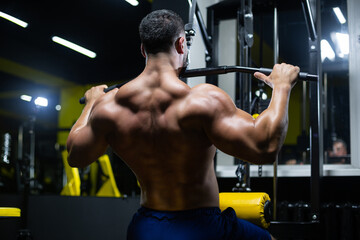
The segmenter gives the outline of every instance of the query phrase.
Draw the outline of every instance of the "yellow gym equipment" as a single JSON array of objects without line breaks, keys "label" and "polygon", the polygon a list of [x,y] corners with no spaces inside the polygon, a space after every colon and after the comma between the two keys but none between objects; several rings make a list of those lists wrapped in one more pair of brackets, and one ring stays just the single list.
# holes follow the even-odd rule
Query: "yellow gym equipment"
[{"label": "yellow gym equipment", "polygon": [[225,192],[219,194],[220,202],[220,207],[221,211],[222,211],[231,206],[235,211],[238,218],[246,220],[252,223],[264,228],[268,228],[270,224],[271,214],[271,204],[269,195],[265,193],[259,192]]},{"label": "yellow gym equipment", "polygon": [[[122,195],[119,191],[116,184],[109,157],[105,154],[98,159],[99,164],[101,168],[103,174],[102,179],[103,183],[102,185],[95,195],[101,197],[122,197]],[[80,185],[81,187],[81,182],[78,168],[73,168],[68,165],[67,158],[68,154],[66,150],[62,151],[62,156],[65,170],[67,177],[67,183],[61,191],[61,195],[70,196],[80,196],[81,192]],[[97,173],[97,163],[91,164],[91,168],[95,168]]]},{"label": "yellow gym equipment", "polygon": [[121,197],[122,195],[119,191],[117,187],[116,183],[108,155],[102,155],[98,160],[101,168],[105,176],[103,180],[105,181],[102,185],[98,192],[97,191],[96,196],[105,197]]},{"label": "yellow gym equipment", "polygon": [[62,195],[69,196],[80,196],[81,191],[80,190],[81,181],[80,180],[79,172],[78,168],[74,168],[70,167],[67,161],[67,154],[68,156],[67,150],[63,150],[65,151],[62,151],[62,155],[64,167],[66,173],[67,179],[67,183],[63,188],[60,194]]},{"label": "yellow gym equipment", "polygon": [[259,115],[260,114],[256,113],[251,116],[255,119],[259,116]]},{"label": "yellow gym equipment", "polygon": [[19,208],[9,207],[0,207],[0,218],[16,217],[20,217],[21,215],[21,210]]}]

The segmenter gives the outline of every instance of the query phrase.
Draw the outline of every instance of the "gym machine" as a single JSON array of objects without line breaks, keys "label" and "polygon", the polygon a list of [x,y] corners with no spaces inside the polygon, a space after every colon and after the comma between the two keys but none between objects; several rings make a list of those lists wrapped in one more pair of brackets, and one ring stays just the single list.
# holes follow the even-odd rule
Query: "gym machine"
[{"label": "gym machine", "polygon": [[[320,49],[319,39],[317,37],[316,29],[320,30],[320,11],[320,1],[312,1],[316,4],[311,6],[309,0],[301,0],[302,9],[304,14],[309,36],[309,72],[312,74],[306,74],[309,78],[303,78],[299,76],[299,79],[309,79],[310,112],[315,113],[310,115],[310,133],[309,142],[311,170],[310,186],[311,192],[311,221],[307,222],[284,222],[276,221],[277,197],[277,163],[274,164],[273,193],[273,220],[270,225],[270,230],[276,237],[316,237],[320,216],[320,197],[321,165],[322,161],[319,149],[322,149],[323,133],[320,127],[322,119],[320,112],[321,101],[320,94],[322,90],[321,79],[321,74]],[[217,74],[221,73],[214,69],[218,64],[218,53],[219,21],[227,19],[237,19],[238,25],[238,39],[240,47],[240,64],[243,70],[250,68],[249,53],[249,49],[252,45],[252,4],[251,0],[226,0],[211,6],[207,8],[207,29],[205,26],[198,7],[196,1],[192,1],[195,10],[195,14],[206,49],[206,68],[201,70],[186,70],[184,75],[192,78],[192,74],[186,75],[186,73],[201,73],[206,76],[206,82],[217,86],[218,82]],[[251,78],[242,74],[237,74],[236,79],[236,92],[237,106],[251,113],[251,104],[245,102],[247,101],[251,102],[249,95],[251,92]],[[238,189],[242,191],[250,188],[249,182],[249,170],[240,162],[236,174],[239,180]],[[274,6],[274,63],[277,63],[279,55],[278,36],[278,8],[276,0]],[[189,29],[185,29],[193,35],[194,31],[191,24]],[[206,74],[209,72],[215,73],[213,75]],[[315,27],[314,12],[316,19],[316,25]],[[313,7],[316,11],[311,11]],[[237,72],[247,72],[238,70]]]}]

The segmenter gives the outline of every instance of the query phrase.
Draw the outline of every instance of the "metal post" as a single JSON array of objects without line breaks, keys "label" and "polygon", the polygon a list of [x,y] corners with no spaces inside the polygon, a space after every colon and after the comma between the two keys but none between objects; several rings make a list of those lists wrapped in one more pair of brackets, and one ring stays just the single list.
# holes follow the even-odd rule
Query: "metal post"
[{"label": "metal post", "polygon": [[[317,222],[319,221],[320,209],[320,184],[322,175],[323,153],[323,132],[322,125],[323,127],[322,106],[322,76],[319,46],[320,48],[319,40],[317,36],[321,31],[321,20],[319,16],[321,16],[320,2],[319,0],[315,1],[316,12],[317,19],[313,18],[309,0],[302,0],[302,5],[307,25],[309,36],[309,73],[313,73],[319,76],[318,82],[310,83],[309,87],[310,101],[310,112],[315,114],[310,114],[310,152],[311,174],[311,213],[312,221]],[[315,26],[315,21],[316,23],[316,29]]]},{"label": "metal post", "polygon": [[[215,19],[215,15],[214,10],[215,9],[209,8],[207,10],[207,31],[210,36],[208,36],[208,39],[211,44],[211,48],[208,48],[205,54],[206,67],[210,67],[217,66],[218,64],[218,46],[217,48],[218,40],[218,24]],[[209,83],[218,86],[218,77],[217,75],[213,75],[211,76],[206,76],[206,83]],[[216,173],[217,159],[217,153],[215,153],[214,160],[214,169]]]},{"label": "metal post", "polygon": [[274,13],[274,41],[273,45],[274,49],[274,64],[278,63],[279,49],[279,44],[278,27],[278,10],[275,2]]},{"label": "metal post", "polygon": [[30,185],[30,190],[33,190],[35,187],[35,122],[36,118],[35,116],[31,116],[29,120],[29,134],[30,138],[29,161],[29,178],[28,180]]},{"label": "metal post", "polygon": [[[209,8],[207,10],[207,22],[208,32],[211,37],[211,42],[212,46],[208,51],[206,54],[205,59],[206,63],[206,67],[213,67],[218,65],[218,36],[219,26],[218,20],[215,19],[215,15],[214,10],[215,9]],[[218,84],[218,79],[217,75],[213,75],[211,76],[207,76],[206,79],[206,83],[209,83],[217,86]]]},{"label": "metal post", "polygon": [[[278,25],[278,15],[276,3],[275,1],[274,12],[274,58],[274,64],[277,64],[278,62],[279,49]],[[273,220],[277,221],[276,220],[277,216],[277,171],[278,161],[278,157],[277,157],[273,165]]]},{"label": "metal post", "polygon": [[324,83],[323,86],[324,103],[324,129],[327,130],[328,130],[328,98],[327,100],[328,94],[328,81],[327,74],[325,71],[323,78]]},{"label": "metal post", "polygon": [[196,8],[195,15],[196,13],[196,18],[198,22],[200,30],[204,44],[205,44],[206,52],[210,52],[212,48],[211,40],[211,36],[209,36],[202,16],[200,10],[198,6],[198,4],[196,4]]},{"label": "metal post", "polygon": [[23,164],[22,165],[23,157],[23,125],[22,123],[19,127],[18,132],[18,136],[17,153],[16,172],[17,172],[16,177],[17,185],[17,189],[19,193],[22,192],[23,188],[23,186],[21,180],[22,168],[21,168]]},{"label": "metal post", "polygon": [[[238,43],[239,43],[237,51],[238,53],[238,62],[240,66],[249,66],[249,54],[250,52],[249,47],[251,47],[253,39],[252,30],[253,27],[252,22],[252,14],[251,9],[252,5],[251,0],[240,0],[240,6],[237,12],[237,31]],[[236,73],[236,90],[235,95],[237,107],[241,109],[250,113],[251,107],[251,99],[248,97],[251,97],[251,79],[249,75],[245,75],[242,73]],[[250,191],[250,164],[240,159],[234,158],[234,164],[243,165],[245,170],[244,174],[243,183],[244,184],[243,188],[246,191]],[[247,11],[250,14],[246,15]]]},{"label": "metal post", "polygon": [[307,117],[305,116],[307,116],[306,112],[307,104],[308,95],[307,97],[307,87],[306,82],[303,82],[302,85],[302,131],[305,132],[306,132],[306,121]]},{"label": "metal post", "polygon": [[273,220],[276,221],[277,219],[277,187],[278,183],[277,172],[278,158],[277,156],[276,160],[273,165],[274,172],[273,181],[273,201],[272,199],[273,207]]}]

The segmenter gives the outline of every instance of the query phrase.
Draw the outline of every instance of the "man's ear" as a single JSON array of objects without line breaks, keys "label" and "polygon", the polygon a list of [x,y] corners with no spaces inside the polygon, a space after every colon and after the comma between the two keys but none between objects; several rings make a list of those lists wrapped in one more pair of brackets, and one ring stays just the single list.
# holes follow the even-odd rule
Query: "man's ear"
[{"label": "man's ear", "polygon": [[180,54],[184,54],[185,52],[184,48],[186,47],[184,43],[185,42],[185,38],[184,37],[180,37],[176,40],[175,45],[175,47],[178,53]]},{"label": "man's ear", "polygon": [[142,42],[140,47],[141,49],[141,53],[145,59],[146,57],[146,53],[143,45]]}]

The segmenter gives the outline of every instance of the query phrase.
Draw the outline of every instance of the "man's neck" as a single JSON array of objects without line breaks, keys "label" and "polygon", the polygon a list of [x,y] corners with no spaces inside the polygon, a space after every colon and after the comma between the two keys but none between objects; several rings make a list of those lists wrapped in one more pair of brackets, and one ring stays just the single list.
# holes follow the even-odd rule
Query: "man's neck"
[{"label": "man's neck", "polygon": [[144,73],[152,73],[156,72],[162,74],[166,73],[179,75],[179,65],[176,60],[175,57],[170,54],[160,53],[156,54],[149,54],[147,57],[146,62],[146,66],[144,70]]}]

